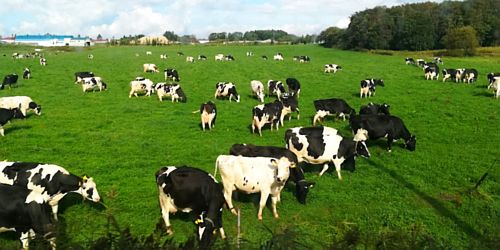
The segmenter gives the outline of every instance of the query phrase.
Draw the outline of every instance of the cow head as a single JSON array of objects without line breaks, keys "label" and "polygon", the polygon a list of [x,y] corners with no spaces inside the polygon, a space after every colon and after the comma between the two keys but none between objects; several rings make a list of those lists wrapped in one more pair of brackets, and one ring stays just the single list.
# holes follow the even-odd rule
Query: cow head
[{"label": "cow head", "polygon": [[389,109],[390,107],[391,106],[385,103],[384,102],[381,106],[380,104],[379,113],[382,113],[386,115],[390,115]]},{"label": "cow head", "polygon": [[[200,249],[208,249],[210,245],[212,237],[215,233],[216,227],[216,223],[220,225],[222,223],[218,223],[214,221],[206,216],[205,212],[202,212],[197,218],[194,222],[197,225],[198,229],[198,235],[200,242]],[[221,207],[220,213],[222,213],[222,209]]]},{"label": "cow head", "polygon": [[411,151],[415,151],[416,147],[416,138],[414,135],[410,137],[405,143],[405,147],[409,150]]},{"label": "cow head", "polygon": [[370,157],[370,153],[367,146],[366,145],[364,141],[359,141],[357,142],[356,143],[356,150],[355,154],[358,155],[368,158]]},{"label": "cow head", "polygon": [[92,178],[85,175],[82,177],[82,181],[80,189],[82,196],[85,198],[95,202],[99,202],[100,201],[100,197],[96,188],[96,184]]},{"label": "cow head", "polygon": [[311,182],[304,179],[303,180],[297,181],[296,184],[296,192],[297,200],[302,204],[306,204],[306,198],[310,188],[312,188],[315,184],[315,182]]},{"label": "cow head", "polygon": [[35,102],[30,102],[28,106],[29,106],[29,108],[34,110],[35,114],[40,115],[41,115],[41,106],[36,104]]},{"label": "cow head", "polygon": [[295,163],[289,161],[289,159],[285,157],[282,157],[279,159],[272,158],[270,161],[271,165],[272,166],[276,169],[276,173],[275,177],[277,182],[282,183],[286,182],[289,176],[289,168],[292,168],[296,166]]}]

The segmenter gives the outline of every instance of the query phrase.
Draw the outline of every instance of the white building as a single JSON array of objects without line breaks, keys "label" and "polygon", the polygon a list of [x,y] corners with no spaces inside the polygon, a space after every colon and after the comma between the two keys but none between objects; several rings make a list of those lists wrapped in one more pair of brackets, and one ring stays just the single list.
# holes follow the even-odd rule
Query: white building
[{"label": "white building", "polygon": [[26,44],[40,46],[47,46],[45,47],[52,46],[90,46],[94,44],[89,37],[76,37],[69,35],[52,35],[46,34],[48,35],[16,35],[14,40],[9,40],[8,43]]}]

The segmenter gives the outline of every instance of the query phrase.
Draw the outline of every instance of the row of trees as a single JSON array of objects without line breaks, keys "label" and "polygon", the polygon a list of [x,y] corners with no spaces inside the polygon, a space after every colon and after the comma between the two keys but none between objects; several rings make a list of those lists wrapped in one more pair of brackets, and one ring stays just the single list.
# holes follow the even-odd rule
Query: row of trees
[{"label": "row of trees", "polygon": [[216,42],[227,41],[231,42],[240,41],[253,41],[251,42],[260,41],[270,40],[273,42],[301,43],[314,43],[316,40],[316,35],[297,36],[286,32],[282,30],[257,30],[244,32],[225,32],[211,33],[208,38],[210,42]]},{"label": "row of trees", "polygon": [[365,10],[354,14],[347,29],[342,29],[331,27],[321,32],[318,38],[326,47],[337,47],[345,49],[380,49],[403,50],[424,50],[448,48],[452,49],[457,46],[462,46],[466,43],[471,46],[475,45],[486,46],[495,46],[500,44],[500,15],[500,3],[496,0],[467,0],[462,2],[445,1],[441,3],[428,3],[407,4],[390,8],[380,7]]}]

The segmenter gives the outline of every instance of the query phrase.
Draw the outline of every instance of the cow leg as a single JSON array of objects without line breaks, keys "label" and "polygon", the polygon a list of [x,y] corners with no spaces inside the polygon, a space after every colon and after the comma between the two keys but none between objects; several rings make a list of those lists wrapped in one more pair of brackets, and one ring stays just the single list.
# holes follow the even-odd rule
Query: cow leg
[{"label": "cow leg", "polygon": [[262,213],[263,209],[265,206],[267,202],[268,196],[269,198],[270,191],[268,190],[262,190],[261,193],[260,201],[259,203],[258,220],[262,220]]},{"label": "cow leg", "polygon": [[55,220],[57,221],[58,219],[57,215],[58,209],[58,204],[53,205],[51,206],[53,215]]},{"label": "cow leg", "polygon": [[173,233],[171,227],[171,225],[169,219],[170,202],[170,198],[166,196],[161,188],[158,189],[160,189],[159,192],[160,192],[159,197],[160,205],[163,219],[165,223],[167,230],[167,234],[169,235]]},{"label": "cow leg", "polygon": [[4,130],[2,126],[0,126],[0,135],[3,136],[4,136]]},{"label": "cow leg", "polygon": [[29,241],[32,236],[30,232],[33,231],[30,229],[29,231],[21,233],[20,240],[22,247],[24,250],[28,250],[29,248]]},{"label": "cow leg", "polygon": [[322,176],[328,169],[329,168],[328,163],[325,163],[322,170],[319,175],[320,176]]},{"label": "cow leg", "polygon": [[278,201],[279,203],[279,192],[278,195],[271,195],[272,205],[273,216],[276,218],[279,218],[279,216],[277,212],[277,206],[276,208]]},{"label": "cow leg", "polygon": [[226,201],[228,208],[234,215],[237,215],[236,209],[234,207],[232,201],[232,193],[234,189],[233,189],[232,185],[227,185],[229,186],[224,185],[224,197]]},{"label": "cow leg", "polygon": [[203,119],[201,120],[202,130],[205,131],[205,124]]},{"label": "cow leg", "polygon": [[333,160],[333,163],[335,166],[339,181],[340,180],[342,180],[342,177],[340,171],[341,173],[341,164],[344,160],[344,158],[338,159],[336,156]]},{"label": "cow leg", "polygon": [[392,151],[392,144],[394,140],[393,136],[391,136],[393,135],[389,133],[387,137],[387,151],[390,152]]}]

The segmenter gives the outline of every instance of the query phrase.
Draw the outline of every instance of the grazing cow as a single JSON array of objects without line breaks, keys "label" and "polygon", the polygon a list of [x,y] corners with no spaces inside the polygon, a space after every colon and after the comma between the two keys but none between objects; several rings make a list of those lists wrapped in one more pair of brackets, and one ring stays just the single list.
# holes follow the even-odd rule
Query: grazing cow
[{"label": "grazing cow", "polygon": [[209,102],[203,103],[200,107],[201,119],[201,123],[203,131],[205,131],[205,125],[207,124],[210,131],[215,125],[216,118],[217,114],[216,105],[211,101],[207,101]]},{"label": "grazing cow", "polygon": [[260,57],[264,60],[268,60],[268,57],[265,55],[264,55]]},{"label": "grazing cow", "polygon": [[140,92],[145,92],[145,96],[150,96],[154,91],[154,84],[150,79],[146,79],[142,77],[137,77],[135,80],[130,82],[130,85],[131,89],[129,93],[129,98],[131,98],[133,94],[134,96],[138,97],[137,93]]},{"label": "grazing cow", "polygon": [[435,78],[437,81],[439,77],[439,67],[435,64],[429,64],[424,66],[424,75],[426,80],[432,80]]},{"label": "grazing cow", "polygon": [[172,103],[175,102],[179,102],[180,99],[180,101],[185,103],[187,100],[187,98],[180,85],[176,83],[172,84],[163,83],[159,83],[155,85],[155,88],[157,92],[158,97],[161,102],[163,101],[163,97],[167,97],[170,96],[171,98]]},{"label": "grazing cow", "polygon": [[408,64],[415,65],[415,60],[412,58],[407,57],[406,59],[405,57],[405,62],[408,66]]},{"label": "grazing cow", "polygon": [[301,119],[300,118],[300,112],[297,97],[293,95],[290,95],[286,93],[284,93],[280,101],[282,103],[283,107],[281,114],[280,122],[283,127],[283,121],[285,116],[289,115],[289,120],[291,120],[291,116],[292,112],[296,112],[297,114],[297,120]]},{"label": "grazing cow", "polygon": [[406,127],[401,119],[395,116],[389,115],[356,115],[349,118],[351,119],[349,121],[353,133],[356,133],[360,130],[366,130],[368,133],[368,138],[372,139],[376,139],[384,137],[387,137],[387,149],[390,153],[392,144],[395,140],[402,138],[404,139],[406,148],[411,151],[414,151],[416,147],[416,139],[414,135],[412,135]]},{"label": "grazing cow", "polygon": [[434,57],[434,60],[433,60],[435,64],[443,64],[443,62],[441,58],[439,57]]},{"label": "grazing cow", "polygon": [[257,128],[260,136],[262,136],[261,129],[266,124],[270,124],[272,130],[274,125],[277,131],[279,129],[280,121],[282,125],[281,117],[282,118],[283,105],[280,101],[276,100],[275,102],[271,103],[261,104],[254,107],[252,111],[253,118],[252,121],[252,133],[255,133],[255,128]]},{"label": "grazing cow", "polygon": [[184,56],[184,53],[182,52],[177,52],[177,55],[180,56]]},{"label": "grazing cow", "polygon": [[229,100],[231,103],[231,99],[234,98],[239,104],[240,100],[240,95],[238,95],[236,88],[236,86],[231,82],[218,82],[216,85],[216,91],[214,95],[214,98],[220,97],[224,97],[229,96]]},{"label": "grazing cow", "polygon": [[93,54],[88,54],[88,59],[92,60],[94,58]]},{"label": "grazing cow", "polygon": [[236,59],[231,55],[226,55],[224,59],[227,61],[233,61]]},{"label": "grazing cow", "polygon": [[249,57],[254,55],[253,52],[246,52],[246,56]]},{"label": "grazing cow", "polygon": [[455,81],[456,83],[461,82],[464,77],[465,68],[458,68],[460,69],[456,69],[455,76]]},{"label": "grazing cow", "polygon": [[492,73],[488,73],[487,76],[488,82],[489,84],[487,88],[489,89],[493,86],[493,82],[494,83],[496,79],[494,78],[500,77],[500,73],[496,73],[490,72]]},{"label": "grazing cow", "polygon": [[444,82],[448,79],[456,80],[455,79],[457,71],[456,69],[443,69],[442,72],[442,77],[443,75],[442,81]]},{"label": "grazing cow", "polygon": [[3,184],[0,184],[0,232],[13,231],[17,233],[23,250],[29,248],[29,241],[39,235],[43,237],[50,243],[52,250],[56,250],[55,225],[50,213],[50,208],[47,202],[47,195],[22,187]]},{"label": "grazing cow", "polygon": [[23,79],[30,79],[31,77],[31,72],[29,68],[25,68],[23,72]]},{"label": "grazing cow", "polygon": [[61,199],[70,192],[78,193],[86,199],[96,202],[100,202],[100,197],[96,188],[96,184],[93,179],[86,176],[80,177],[72,174],[62,167],[57,165],[26,162],[5,162],[0,162],[0,183],[18,186],[42,193],[48,195],[48,202],[51,207],[55,219],[57,219],[58,204]]},{"label": "grazing cow", "polygon": [[310,62],[310,57],[308,56],[299,56],[298,60],[299,60],[300,63],[303,63]]},{"label": "grazing cow", "polygon": [[478,71],[475,69],[465,69],[463,73],[463,79],[464,83],[465,81],[469,84],[474,82],[477,81],[478,75]]},{"label": "grazing cow", "polygon": [[192,211],[197,217],[195,223],[198,227],[198,234],[201,249],[209,249],[212,236],[218,228],[220,232],[221,238],[225,240],[225,234],[222,225],[222,211],[225,201],[222,186],[216,181],[214,177],[202,170],[196,168],[185,166],[178,167],[172,166],[167,167],[163,167],[155,173],[156,181],[159,192],[159,201],[161,209],[161,214],[167,228],[167,234],[173,234],[168,214],[180,211],[188,213]]},{"label": "grazing cow", "polygon": [[[346,161],[354,161],[355,157],[359,155],[370,158],[370,154],[364,141],[367,135],[361,131],[353,138],[344,138],[338,134],[336,129],[325,127],[296,127],[287,130],[285,134],[285,142],[288,149],[297,155],[298,163],[305,162],[312,164],[324,164],[322,170],[318,175],[322,175],[328,170],[328,163],[333,162],[339,179],[343,180],[340,172],[342,164]],[[354,171],[354,167],[349,170]]]},{"label": "grazing cow", "polygon": [[13,74],[9,74],[4,77],[2,84],[0,87],[0,89],[5,89],[3,88],[7,85],[9,85],[9,88],[11,88],[13,84],[16,84],[18,79],[18,75],[14,73]]},{"label": "grazing cow", "polygon": [[39,59],[39,62],[41,66],[46,66],[47,62],[46,58],[43,58],[43,57]]},{"label": "grazing cow", "polygon": [[83,78],[92,77],[94,77],[95,76],[93,72],[76,72],[75,74],[74,72],[75,78],[75,84],[79,83],[83,83]]},{"label": "grazing cow", "polygon": [[256,80],[252,80],[250,83],[252,91],[256,96],[258,98],[260,102],[264,102],[265,93],[264,92],[264,86],[261,81]]},{"label": "grazing cow", "polygon": [[290,172],[290,168],[295,167],[295,163],[291,162],[287,157],[276,158],[268,157],[248,157],[229,155],[219,155],[216,160],[215,177],[218,168],[220,172],[224,189],[224,197],[229,208],[233,214],[237,214],[233,206],[231,196],[233,191],[238,190],[247,193],[261,193],[259,205],[259,210],[257,216],[258,220],[262,220],[262,211],[267,202],[269,195],[271,195],[273,214],[275,218],[279,218],[276,207],[276,203],[280,201],[280,193],[289,177]]},{"label": "grazing cow", "polygon": [[316,111],[316,113],[313,119],[313,126],[316,126],[316,121],[323,121],[326,116],[335,116],[342,117],[344,121],[346,115],[351,116],[355,114],[355,110],[349,106],[345,100],[336,98],[331,98],[329,99],[322,99],[313,101]]},{"label": "grazing cow", "polygon": [[364,94],[365,98],[366,98],[373,95],[374,97],[376,88],[377,85],[384,86],[384,81],[381,79],[365,79],[360,82],[360,98],[362,98]]},{"label": "grazing cow", "polygon": [[7,97],[1,97],[0,100],[0,106],[1,108],[12,109],[19,108],[23,116],[26,117],[27,115],[27,111],[31,109],[32,110],[34,111],[36,115],[41,115],[41,106],[34,102],[30,97],[26,96],[11,96]]},{"label": "grazing cow", "polygon": [[170,80],[172,80],[178,82],[180,81],[180,78],[177,70],[176,69],[168,68],[164,70],[165,81]]},{"label": "grazing cow", "polygon": [[143,64],[143,71],[146,72],[157,72],[155,73],[159,72],[158,67],[154,64]]},{"label": "grazing cow", "polygon": [[20,111],[18,108],[12,109],[10,109],[0,108],[0,135],[3,136],[4,136],[4,130],[3,126],[12,119],[20,116],[21,118],[22,116]]},{"label": "grazing cow", "polygon": [[204,55],[199,55],[198,58],[198,60],[207,60],[207,57]]},{"label": "grazing cow", "polygon": [[218,54],[216,55],[215,56],[215,61],[220,61],[224,60],[224,55],[222,54]]},{"label": "grazing cow", "polygon": [[284,59],[281,53],[279,53],[273,56],[273,60],[281,61],[285,60]]},{"label": "grazing cow", "polygon": [[288,87],[288,93],[293,96],[295,96],[298,98],[300,94],[300,84],[298,80],[294,78],[287,78],[286,80],[286,84]]},{"label": "grazing cow", "polygon": [[359,112],[360,116],[362,114],[368,114],[375,115],[379,114],[390,115],[390,113],[389,111],[390,105],[386,104],[387,103],[381,104],[368,103],[367,105],[361,107]]},{"label": "grazing cow", "polygon": [[101,77],[87,77],[89,78],[85,78],[81,79],[83,80],[82,88],[83,92],[86,92],[90,90],[92,91],[96,89],[97,89],[100,91],[107,90],[107,85],[104,81],[103,82]]},{"label": "grazing cow", "polygon": [[166,54],[160,54],[160,59],[167,59],[168,57],[168,55]]},{"label": "grazing cow", "polygon": [[340,65],[334,64],[325,64],[324,67],[324,71],[325,73],[329,73],[331,72],[335,73],[339,70],[342,70],[342,67]]},{"label": "grazing cow", "polygon": [[193,63],[194,61],[194,57],[190,56],[187,56],[186,58],[186,62],[190,62]]},{"label": "grazing cow", "polygon": [[275,95],[277,96],[278,100],[281,100],[282,94],[284,94],[286,91],[284,86],[282,82],[277,80],[270,80],[267,82],[268,90],[268,96]]},{"label": "grazing cow", "polygon": [[301,204],[306,204],[306,197],[310,188],[316,183],[306,181],[304,175],[303,170],[298,166],[298,162],[297,157],[294,153],[289,150],[285,148],[270,146],[258,146],[251,144],[233,144],[228,154],[237,156],[239,155],[247,157],[270,157],[280,159],[278,158],[286,157],[290,162],[294,163],[295,167],[290,168],[290,180],[295,182],[296,188],[296,196],[298,200]]},{"label": "grazing cow", "polygon": [[146,55],[152,55],[152,52],[150,51],[146,51]]},{"label": "grazing cow", "polygon": [[426,64],[425,60],[421,59],[417,59],[416,62],[416,66],[422,67],[423,68]]}]

